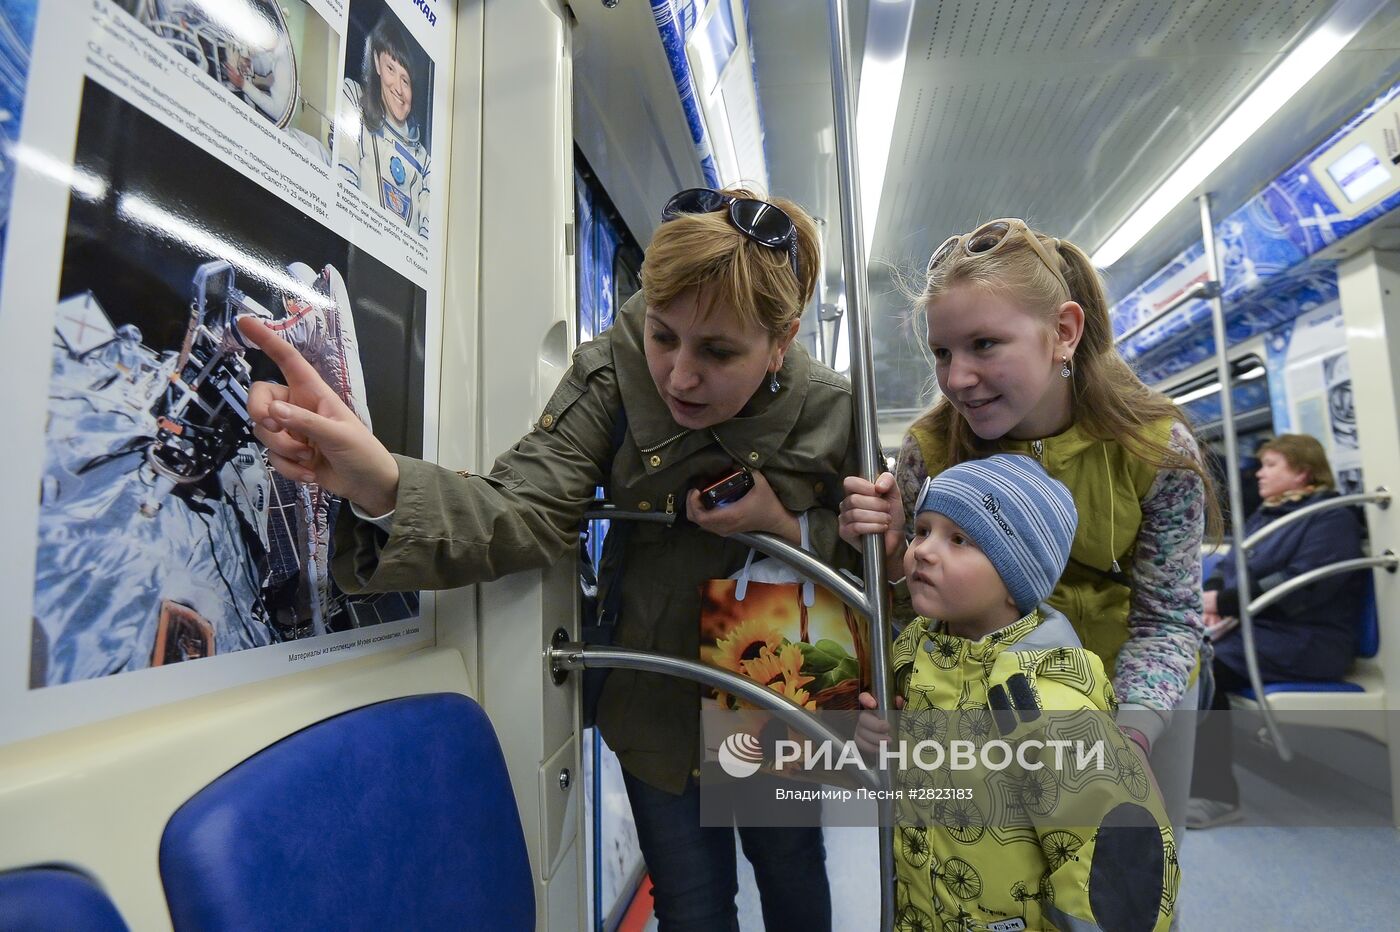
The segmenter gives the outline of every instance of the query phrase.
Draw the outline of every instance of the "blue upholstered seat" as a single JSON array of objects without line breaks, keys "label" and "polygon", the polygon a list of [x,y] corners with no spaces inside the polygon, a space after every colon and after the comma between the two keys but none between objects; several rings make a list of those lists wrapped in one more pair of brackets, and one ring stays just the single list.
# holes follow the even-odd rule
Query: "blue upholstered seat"
[{"label": "blue upholstered seat", "polygon": [[[1345,681],[1297,681],[1295,682],[1278,682],[1265,684],[1265,693],[1272,696],[1277,693],[1316,692],[1341,693],[1365,691],[1361,685]],[[1250,687],[1245,687],[1237,691],[1238,696],[1257,701],[1254,689]]]},{"label": "blue upholstered seat", "polygon": [[519,817],[500,748],[489,720],[476,702],[456,694],[432,694],[381,702],[319,722],[261,751],[217,779],[182,806],[169,821],[160,846],[160,868],[175,930],[474,929],[505,932],[534,928],[534,888]]},{"label": "blue upholstered seat", "polygon": [[27,868],[0,873],[0,930],[7,932],[127,932],[128,928],[108,896],[86,875],[59,867],[45,866]]}]

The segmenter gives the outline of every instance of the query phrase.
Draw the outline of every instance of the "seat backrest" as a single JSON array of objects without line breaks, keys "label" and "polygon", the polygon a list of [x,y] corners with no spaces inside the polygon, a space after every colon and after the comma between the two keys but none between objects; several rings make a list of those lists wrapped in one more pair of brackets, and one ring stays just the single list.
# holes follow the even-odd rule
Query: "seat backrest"
[{"label": "seat backrest", "polygon": [[0,930],[7,932],[128,932],[128,927],[109,898],[92,879],[76,871],[54,866],[26,868],[0,873]]},{"label": "seat backrest", "polygon": [[1202,581],[1208,580],[1214,571],[1229,554],[1224,552],[1218,552],[1203,553],[1202,560]]},{"label": "seat backrest", "polygon": [[1374,658],[1379,651],[1379,630],[1378,605],[1372,572],[1367,571],[1359,575],[1364,577],[1357,635],[1357,656],[1363,658]]},{"label": "seat backrest", "polygon": [[160,870],[175,930],[201,930],[446,929],[527,930],[535,926],[534,887],[518,813],[498,741],[482,708],[459,694],[441,693],[398,699],[367,706],[319,722],[272,745],[228,771],[191,798],[169,820],[160,844]]}]

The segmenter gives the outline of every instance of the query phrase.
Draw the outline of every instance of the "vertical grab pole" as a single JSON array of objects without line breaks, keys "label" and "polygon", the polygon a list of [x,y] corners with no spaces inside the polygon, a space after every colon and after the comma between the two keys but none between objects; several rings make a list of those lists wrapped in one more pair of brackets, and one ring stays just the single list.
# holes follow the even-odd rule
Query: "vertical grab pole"
[{"label": "vertical grab pole", "polygon": [[1222,431],[1226,452],[1232,548],[1239,594],[1239,618],[1249,676],[1261,711],[1277,752],[1284,761],[1291,759],[1291,755],[1274,719],[1262,686],[1249,609],[1249,579],[1246,555],[1242,544],[1245,538],[1238,442],[1234,423],[1231,376],[1223,304],[1223,273],[1219,262],[1208,192],[1199,198],[1200,217],[1209,277],[1217,284],[1211,302],[1213,332],[1218,380],[1221,387]]},{"label": "vertical grab pole", "polygon": [[[850,90],[851,64],[846,0],[828,0],[834,121],[847,311],[850,329],[852,374],[860,460],[863,477],[873,482],[883,470],[877,427],[867,281],[857,153],[854,139],[855,103]],[[869,608],[873,688],[880,710],[892,708],[889,662],[890,631],[886,611],[883,536],[871,534],[863,537],[865,595]],[[894,890],[893,808],[889,800],[880,800],[879,811],[881,906],[880,929],[888,932],[893,928]]]}]

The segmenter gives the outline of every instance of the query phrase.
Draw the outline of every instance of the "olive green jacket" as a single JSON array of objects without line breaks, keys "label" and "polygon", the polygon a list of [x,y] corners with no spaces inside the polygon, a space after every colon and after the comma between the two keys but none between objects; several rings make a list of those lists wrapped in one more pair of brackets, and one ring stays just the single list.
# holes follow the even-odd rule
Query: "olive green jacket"
[{"label": "olive green jacket", "polygon": [[[706,579],[727,577],[742,567],[748,549],[703,531],[683,518],[687,491],[732,470],[735,462],[761,471],[788,511],[809,513],[812,550],[824,561],[854,567],[858,554],[839,540],[836,514],[843,476],[857,472],[850,384],[794,343],[778,376],[780,391],[771,394],[766,381],[741,414],[711,429],[693,431],[676,425],[650,376],[643,351],[644,300],[640,294],[623,306],[612,329],[576,349],[572,364],[531,431],[497,460],[489,476],[467,476],[418,460],[399,458],[400,481],[389,535],[343,509],[336,526],[332,566],[337,583],[348,593],[455,588],[554,563],[575,548],[582,515],[600,485],[620,510],[678,511],[675,526],[635,523],[627,537],[622,574],[625,579],[615,644],[695,659],[699,657],[700,586]],[[618,670],[609,675],[598,709],[598,727],[626,770],[649,784],[678,794],[700,759],[698,685],[658,675]],[[614,458],[614,421],[625,406],[628,431]]]}]

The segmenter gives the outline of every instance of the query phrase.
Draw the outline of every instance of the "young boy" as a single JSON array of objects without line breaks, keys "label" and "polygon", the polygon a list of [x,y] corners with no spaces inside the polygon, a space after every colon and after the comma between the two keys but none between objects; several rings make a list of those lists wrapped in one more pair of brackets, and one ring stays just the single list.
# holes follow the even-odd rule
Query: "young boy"
[{"label": "young boy", "polygon": [[[1099,657],[1083,649],[1066,617],[1043,604],[1065,568],[1078,518],[1070,492],[1027,455],[998,454],[954,467],[925,482],[904,569],[918,618],[902,631],[893,648],[894,684],[902,709],[898,731],[906,744],[932,738],[948,744],[959,738],[1035,751],[1006,769],[920,771],[917,763],[905,764],[894,785],[903,789],[896,832],[897,928],[993,930],[1167,930],[1171,922],[1179,877],[1174,842],[1159,794],[1138,748],[1111,724],[1118,704]],[[1044,751],[1050,738],[1102,746],[1104,767],[1077,765],[1073,749],[1059,759]],[[868,751],[889,738],[889,725],[872,711],[861,713],[856,740]],[[873,697],[861,695],[862,706],[873,709]]]}]

